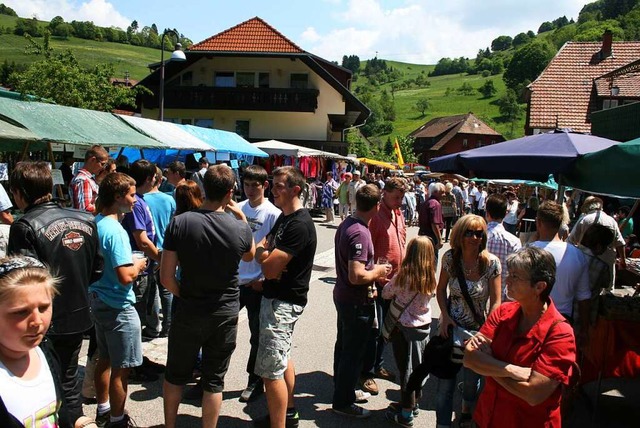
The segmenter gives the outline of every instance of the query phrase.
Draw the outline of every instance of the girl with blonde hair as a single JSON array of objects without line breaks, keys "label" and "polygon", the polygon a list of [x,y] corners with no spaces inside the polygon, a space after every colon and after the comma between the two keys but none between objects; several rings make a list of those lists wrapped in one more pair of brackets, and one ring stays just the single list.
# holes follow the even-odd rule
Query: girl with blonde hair
[{"label": "girl with blonde hair", "polygon": [[70,421],[62,389],[60,367],[52,345],[45,337],[51,323],[53,298],[57,292],[56,288],[57,280],[52,277],[45,265],[35,258],[24,256],[15,256],[0,259],[0,426],[10,428],[18,427],[47,426],[66,428],[74,427],[96,427],[95,423],[89,418],[82,416],[76,421]]},{"label": "girl with blonde hair", "polygon": [[382,292],[383,299],[393,299],[401,306],[405,308],[399,318],[391,338],[394,356],[400,373],[401,393],[401,401],[390,405],[386,415],[388,419],[404,426],[412,426],[414,414],[417,409],[417,402],[421,395],[420,391],[410,391],[406,388],[409,378],[415,367],[421,364],[425,348],[428,342],[430,333],[431,314],[430,301],[436,289],[436,273],[434,250],[430,239],[425,236],[418,236],[410,241],[407,246],[406,254],[397,274],[386,284]]}]

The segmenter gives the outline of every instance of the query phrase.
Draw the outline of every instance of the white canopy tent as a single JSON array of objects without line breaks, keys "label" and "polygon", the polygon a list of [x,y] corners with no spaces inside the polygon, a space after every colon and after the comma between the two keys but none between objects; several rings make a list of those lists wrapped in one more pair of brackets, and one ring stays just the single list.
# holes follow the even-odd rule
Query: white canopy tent
[{"label": "white canopy tent", "polygon": [[310,156],[323,157],[341,160],[348,160],[352,161],[352,159],[335,153],[305,147],[287,143],[276,140],[261,141],[263,142],[252,143],[252,144],[270,155],[280,155],[300,157]]}]

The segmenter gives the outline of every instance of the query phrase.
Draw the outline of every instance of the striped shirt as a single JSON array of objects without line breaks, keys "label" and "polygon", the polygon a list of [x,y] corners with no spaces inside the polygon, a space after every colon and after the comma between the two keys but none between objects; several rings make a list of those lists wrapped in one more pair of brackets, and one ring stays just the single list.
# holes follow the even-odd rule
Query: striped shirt
[{"label": "striped shirt", "polygon": [[95,210],[95,202],[97,198],[99,186],[90,172],[83,168],[79,170],[75,177],[72,180],[69,187],[69,190],[73,206],[73,208],[93,213]]}]

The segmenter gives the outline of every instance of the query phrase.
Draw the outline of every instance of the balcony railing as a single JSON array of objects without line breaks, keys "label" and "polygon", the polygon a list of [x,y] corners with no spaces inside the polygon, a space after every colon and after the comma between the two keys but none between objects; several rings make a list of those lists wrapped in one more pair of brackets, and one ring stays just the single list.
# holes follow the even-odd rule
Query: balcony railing
[{"label": "balcony railing", "polygon": [[[317,99],[319,91],[315,89],[265,88],[236,88],[175,86],[165,88],[164,95],[164,107],[176,109],[208,109],[231,110],[278,111],[305,112],[314,112],[317,107]],[[157,108],[159,103],[158,94],[159,87],[148,88],[156,95],[143,95],[142,100],[143,106],[147,108]]]}]

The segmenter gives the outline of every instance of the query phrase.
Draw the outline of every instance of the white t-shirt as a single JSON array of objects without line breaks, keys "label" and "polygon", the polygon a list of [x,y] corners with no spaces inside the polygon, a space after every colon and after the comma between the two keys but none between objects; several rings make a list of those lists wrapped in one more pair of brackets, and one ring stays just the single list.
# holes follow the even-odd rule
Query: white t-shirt
[{"label": "white t-shirt", "polygon": [[41,349],[37,346],[36,351],[41,363],[41,370],[33,380],[23,380],[17,377],[7,369],[5,365],[0,362],[0,395],[9,413],[21,422],[24,426],[29,427],[58,428],[58,422],[57,412],[59,405],[57,401],[55,386],[52,375],[45,356]]},{"label": "white t-shirt", "polygon": [[582,252],[576,246],[560,241],[535,241],[530,245],[549,251],[554,257],[557,266],[556,275],[556,280],[551,292],[550,296],[559,312],[564,315],[573,316],[573,305],[574,301],[581,301],[591,298],[588,261]]},{"label": "white t-shirt", "polygon": [[[256,207],[251,207],[248,199],[239,203],[239,206],[247,218],[248,223],[251,228],[255,244],[259,243],[271,230],[281,213],[279,209],[269,201],[266,198],[263,203]],[[242,285],[258,279],[262,277],[261,265],[254,260],[250,262],[241,261],[239,265],[239,284]]]},{"label": "white t-shirt", "polygon": [[478,202],[478,209],[480,210],[484,210],[486,206],[487,192],[483,190],[484,191],[476,191],[476,195],[475,197]]},{"label": "white t-shirt", "polygon": [[13,206],[9,197],[3,186],[0,183],[0,211],[5,211],[9,209]]},{"label": "white t-shirt", "polygon": [[514,200],[510,203],[508,203],[507,210],[506,214],[503,220],[503,222],[508,224],[513,225],[517,224],[518,220],[517,216],[517,212],[519,205],[519,204],[518,200]]}]

